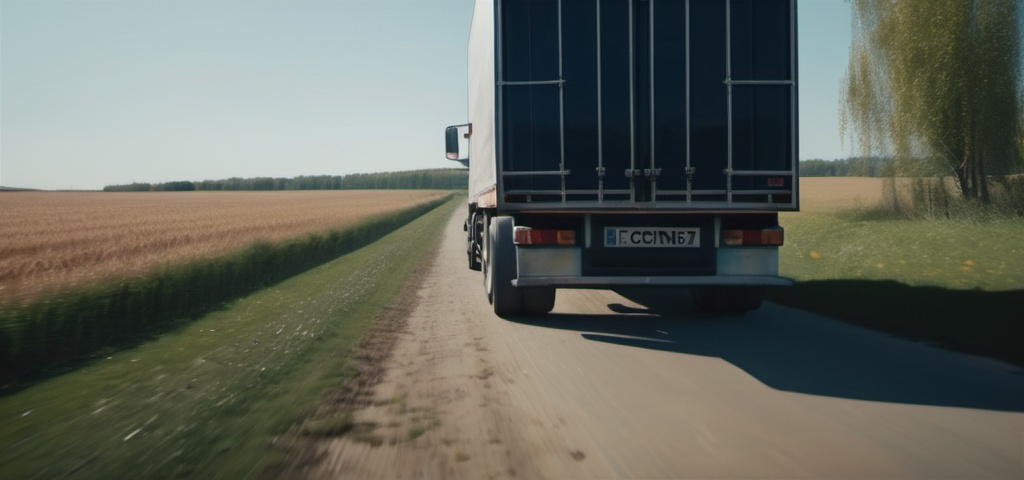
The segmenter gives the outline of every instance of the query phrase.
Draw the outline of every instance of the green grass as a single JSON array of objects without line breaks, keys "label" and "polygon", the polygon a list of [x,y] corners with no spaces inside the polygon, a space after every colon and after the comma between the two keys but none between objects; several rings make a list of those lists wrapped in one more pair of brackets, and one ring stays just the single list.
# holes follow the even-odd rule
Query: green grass
[{"label": "green grass", "polygon": [[[414,272],[436,248],[445,222],[458,201],[454,200],[371,245],[237,301],[147,343],[100,358],[86,366],[0,398],[0,463],[5,478],[253,478],[279,459],[278,436],[300,428],[321,396],[353,373],[346,358],[374,321],[398,296],[415,294],[407,289]],[[306,426],[318,434],[349,428],[345,417]]]},{"label": "green grass", "polygon": [[861,210],[831,213],[798,213],[782,215],[781,222],[786,229],[786,243],[780,251],[780,274],[798,280],[794,287],[772,290],[769,300],[919,340],[937,343],[949,348],[990,356],[1024,365],[1024,352],[1018,345],[1024,334],[1024,227],[1023,218],[997,218],[980,221],[950,220],[882,220]]},{"label": "green grass", "polygon": [[800,280],[846,279],[891,280],[915,286],[936,286],[953,289],[1012,290],[1024,288],[1024,219],[998,219],[974,223],[952,220],[876,220],[854,213],[824,214],[797,214],[783,214],[781,222],[786,229],[786,243],[780,251],[780,269],[784,275]]}]

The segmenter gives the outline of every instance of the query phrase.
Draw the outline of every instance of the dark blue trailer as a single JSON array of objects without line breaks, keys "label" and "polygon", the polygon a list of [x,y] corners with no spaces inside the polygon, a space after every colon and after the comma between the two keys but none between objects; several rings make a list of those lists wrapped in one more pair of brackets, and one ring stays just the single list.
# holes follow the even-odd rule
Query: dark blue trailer
[{"label": "dark blue trailer", "polygon": [[[699,307],[717,311],[747,311],[760,306],[766,287],[792,284],[778,275],[778,250],[784,239],[777,212],[798,210],[796,0],[478,0],[475,5],[469,45],[469,123],[449,127],[446,136],[447,157],[470,165],[467,229],[468,267],[484,271],[487,294],[498,314],[544,314],[553,308],[556,288],[614,288],[626,286],[689,287]],[[468,139],[468,158],[459,156],[460,139]]]}]

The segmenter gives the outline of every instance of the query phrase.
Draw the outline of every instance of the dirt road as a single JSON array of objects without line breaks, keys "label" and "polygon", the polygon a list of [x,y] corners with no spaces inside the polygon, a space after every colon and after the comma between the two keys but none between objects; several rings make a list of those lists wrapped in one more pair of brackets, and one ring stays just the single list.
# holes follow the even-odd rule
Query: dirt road
[{"label": "dirt road", "polygon": [[492,314],[482,290],[480,274],[466,269],[461,211],[452,217],[443,246],[416,296],[417,300],[387,362],[382,382],[374,386],[370,405],[355,412],[357,427],[347,435],[319,442],[320,462],[288,475],[309,478],[816,478],[1023,478],[1024,470],[1024,374],[1010,366],[947,352],[771,304],[740,317],[704,317],[693,310],[686,291],[657,295],[600,291],[560,291],[554,314],[542,319],[502,320]]}]

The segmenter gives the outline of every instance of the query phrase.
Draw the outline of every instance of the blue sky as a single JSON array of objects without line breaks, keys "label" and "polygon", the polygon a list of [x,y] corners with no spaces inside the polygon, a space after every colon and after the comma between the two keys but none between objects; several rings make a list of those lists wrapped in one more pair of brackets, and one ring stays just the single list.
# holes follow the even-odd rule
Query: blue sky
[{"label": "blue sky", "polygon": [[[456,166],[443,158],[444,126],[466,120],[466,45],[472,8],[472,0],[334,0],[330,1],[152,0],[60,1],[0,0],[0,185],[48,189],[97,189],[110,184],[264,176],[330,175]],[[850,35],[849,4],[843,0],[799,0],[801,158],[843,158],[850,153],[840,142],[838,124],[839,84],[846,67]]]}]

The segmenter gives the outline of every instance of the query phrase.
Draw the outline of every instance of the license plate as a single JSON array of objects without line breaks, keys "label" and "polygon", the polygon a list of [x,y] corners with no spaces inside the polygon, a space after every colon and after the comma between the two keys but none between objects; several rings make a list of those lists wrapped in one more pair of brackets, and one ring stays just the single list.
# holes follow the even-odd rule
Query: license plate
[{"label": "license plate", "polygon": [[604,246],[611,248],[625,247],[632,248],[700,248],[700,228],[673,228],[651,227],[604,227]]}]

